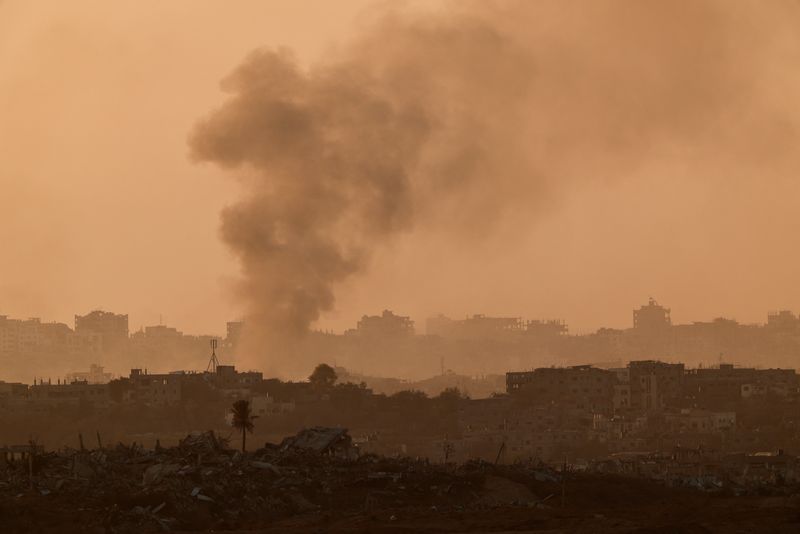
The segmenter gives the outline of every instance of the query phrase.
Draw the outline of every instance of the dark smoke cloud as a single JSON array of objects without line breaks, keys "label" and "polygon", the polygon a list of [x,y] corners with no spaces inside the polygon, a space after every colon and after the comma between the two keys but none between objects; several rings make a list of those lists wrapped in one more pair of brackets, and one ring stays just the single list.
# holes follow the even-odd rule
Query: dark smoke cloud
[{"label": "dark smoke cloud", "polygon": [[645,163],[657,161],[662,151],[680,151],[713,167],[723,151],[743,151],[757,160],[776,148],[770,141],[787,130],[764,114],[758,81],[773,37],[798,19],[796,7],[780,1],[765,15],[755,3],[702,1],[683,2],[639,1],[458,3],[454,10],[422,14],[388,12],[375,19],[349,47],[304,70],[287,50],[256,50],[221,85],[230,98],[196,127],[189,140],[194,159],[239,170],[245,196],[222,215],[222,236],[242,263],[241,297],[246,304],[249,335],[258,354],[276,354],[278,341],[298,337],[334,305],[337,285],[367,268],[371,250],[415,226],[443,230],[466,241],[488,233],[504,219],[530,221],[559,202],[559,192],[583,180],[609,180],[627,176]]},{"label": "dark smoke cloud", "polygon": [[240,291],[248,306],[249,337],[260,336],[274,344],[304,333],[322,312],[332,309],[335,285],[365,268],[370,249],[399,232],[409,229],[420,211],[427,211],[432,196],[466,188],[490,158],[484,114],[494,108],[498,119],[515,120],[508,114],[523,93],[528,74],[524,53],[482,21],[443,21],[422,25],[392,18],[383,20],[377,33],[366,37],[348,55],[309,70],[302,70],[288,51],[256,50],[222,85],[231,100],[196,127],[189,141],[195,158],[242,170],[246,197],[223,212],[222,237],[240,258],[243,276]]},{"label": "dark smoke cloud", "polygon": [[388,99],[368,72],[347,66],[303,73],[288,52],[257,51],[222,84],[235,97],[196,130],[191,144],[196,156],[232,167],[247,165],[257,172],[245,179],[250,196],[223,212],[223,238],[241,258],[244,277],[241,293],[250,301],[249,316],[255,324],[281,334],[298,335],[334,303],[333,285],[363,268],[368,248],[377,240],[410,225],[410,176],[430,127],[422,110]]}]

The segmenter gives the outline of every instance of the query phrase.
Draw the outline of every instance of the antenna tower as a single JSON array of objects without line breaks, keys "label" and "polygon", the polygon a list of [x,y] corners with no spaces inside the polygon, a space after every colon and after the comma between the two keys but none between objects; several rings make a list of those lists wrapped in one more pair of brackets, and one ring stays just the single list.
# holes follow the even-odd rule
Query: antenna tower
[{"label": "antenna tower", "polygon": [[207,366],[206,372],[211,372],[216,373],[217,369],[219,365],[219,361],[215,352],[218,345],[218,341],[219,340],[215,339],[210,340],[210,345],[212,352],[209,362]]}]

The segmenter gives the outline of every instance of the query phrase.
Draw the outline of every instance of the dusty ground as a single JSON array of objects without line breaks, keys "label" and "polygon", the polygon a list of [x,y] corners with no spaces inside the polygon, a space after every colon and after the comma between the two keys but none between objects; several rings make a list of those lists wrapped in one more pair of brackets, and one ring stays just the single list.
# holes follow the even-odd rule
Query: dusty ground
[{"label": "dusty ground", "polygon": [[[324,532],[556,532],[626,533],[630,532],[677,533],[724,532],[800,532],[800,500],[794,497],[737,497],[705,494],[687,490],[671,490],[647,481],[587,477],[569,482],[566,507],[560,507],[560,497],[552,497],[543,504],[430,505],[417,503],[415,497],[392,492],[391,502],[378,505],[371,511],[346,505],[357,495],[359,501],[364,492],[354,489],[354,495],[339,495],[305,512],[292,513],[288,517],[245,520],[244,528],[227,529],[226,520],[221,522],[213,503],[193,509],[189,518],[176,514],[180,522],[191,524],[189,529],[175,528],[175,532]],[[114,513],[109,511],[152,505],[164,495],[109,495],[105,502],[94,501],[83,503],[77,495],[49,496],[25,494],[0,500],[1,532],[156,532],[164,530],[153,524],[114,520]],[[558,490],[557,483],[531,484],[532,492]]]},{"label": "dusty ground", "polygon": [[[544,465],[497,465],[481,462],[453,465],[431,464],[425,461],[364,456],[347,460],[305,450],[293,450],[272,446],[244,455],[219,444],[211,434],[196,436],[175,448],[154,450],[126,447],[80,452],[42,453],[36,460],[33,478],[25,464],[10,465],[0,477],[0,533],[67,533],[118,534],[160,532],[449,532],[626,532],[800,532],[800,488],[782,486],[759,488],[756,495],[738,496],[662,486],[659,482],[608,475],[569,473],[563,486],[561,474]],[[565,488],[564,506],[560,498]]]}]

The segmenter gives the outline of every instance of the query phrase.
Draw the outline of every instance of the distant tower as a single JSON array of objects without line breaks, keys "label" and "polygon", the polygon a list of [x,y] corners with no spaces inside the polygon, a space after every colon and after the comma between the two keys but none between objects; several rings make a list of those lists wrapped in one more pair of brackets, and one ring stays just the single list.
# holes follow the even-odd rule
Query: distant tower
[{"label": "distant tower", "polygon": [[215,339],[210,340],[210,345],[212,352],[209,362],[207,366],[206,372],[211,372],[216,373],[219,362],[215,352],[219,341]]}]

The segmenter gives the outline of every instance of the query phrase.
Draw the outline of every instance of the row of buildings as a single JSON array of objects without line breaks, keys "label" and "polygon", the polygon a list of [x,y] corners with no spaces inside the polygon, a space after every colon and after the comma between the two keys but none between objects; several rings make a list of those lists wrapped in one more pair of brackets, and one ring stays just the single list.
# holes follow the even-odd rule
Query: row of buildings
[{"label": "row of buildings", "polygon": [[[49,352],[96,355],[108,353],[123,354],[132,350],[165,349],[180,350],[189,344],[202,344],[204,349],[208,346],[208,341],[217,338],[211,335],[191,336],[185,334],[175,328],[164,325],[156,325],[144,327],[134,332],[130,333],[128,315],[99,310],[95,310],[83,315],[75,315],[73,326],[57,322],[42,322],[40,318],[14,319],[0,314],[0,354],[7,353],[20,354],[40,352]],[[228,341],[235,340],[241,329],[242,322],[230,322],[228,326]]]},{"label": "row of buildings", "polygon": [[[356,433],[384,436],[371,444],[384,452],[412,450],[400,445],[416,441],[422,454],[431,454],[437,440],[442,440],[455,459],[483,458],[491,461],[536,458],[554,462],[566,453],[572,458],[601,458],[614,453],[663,452],[679,446],[734,452],[780,448],[800,453],[800,380],[795,370],[744,368],[725,363],[711,368],[687,368],[684,364],[641,359],[622,367],[603,368],[590,366],[548,367],[506,374],[506,391],[486,398],[471,399],[450,393],[439,398],[406,391],[390,396],[376,395],[364,384],[320,387],[311,382],[288,382],[267,378],[257,371],[241,372],[231,365],[219,365],[211,372],[150,373],[147,369],[132,369],[126,377],[101,383],[108,375],[98,366],[67,381],[37,379],[32,385],[0,382],[0,415],[38,413],[58,417],[65,409],[101,412],[127,405],[148,414],[166,408],[196,406],[222,417],[234,399],[249,399],[258,417],[284,417],[268,425],[317,424],[318,414],[328,414],[326,422],[349,427]],[[393,418],[405,421],[427,421],[431,432],[443,435],[402,435],[391,431],[384,422]]]},{"label": "row of buildings", "polygon": [[[287,373],[298,375],[319,361],[319,354],[325,354],[329,361],[370,374],[394,375],[417,379],[429,376],[445,367],[466,375],[501,374],[510,368],[616,362],[654,358],[669,361],[681,360],[692,366],[722,360],[742,364],[758,361],[786,367],[795,367],[800,349],[800,319],[791,311],[770,312],[764,324],[741,324],[732,319],[722,318],[686,324],[673,324],[670,310],[652,299],[633,311],[629,328],[602,328],[590,334],[571,335],[567,324],[560,320],[527,320],[517,317],[497,317],[476,314],[457,320],[440,315],[426,320],[424,335],[411,318],[386,310],[377,315],[364,315],[353,328],[341,335],[324,332],[312,332],[298,345],[295,357],[298,369],[289,369]],[[167,360],[172,367],[190,367],[205,355],[209,340],[217,338],[209,335],[188,335],[166,325],[152,325],[130,332],[128,315],[96,310],[84,315],[76,315],[73,325],[43,322],[38,319],[14,319],[0,315],[0,364],[3,358],[13,359],[22,376],[46,364],[52,368],[63,363],[72,369],[98,362],[118,372],[116,362],[122,361],[143,367],[155,367]],[[219,339],[221,355],[234,356],[245,326],[243,322],[228,322],[225,338]],[[377,350],[387,356],[379,361],[373,357]],[[62,376],[70,368],[54,370]]]},{"label": "row of buildings", "polygon": [[[726,363],[712,368],[687,369],[684,364],[647,360],[630,362],[626,367],[602,369],[586,365],[506,373],[507,394],[463,403],[459,410],[460,447],[466,457],[500,451],[515,458],[553,458],[567,450],[590,456],[605,451],[663,450],[667,444],[743,448],[756,446],[765,433],[753,430],[759,423],[752,411],[769,409],[782,414],[777,439],[800,441],[800,421],[791,415],[800,401],[800,379],[794,369],[770,369],[740,368]],[[744,414],[750,417],[744,424],[739,417]]]},{"label": "row of buildings", "polygon": [[[240,372],[232,365],[219,365],[211,372],[181,371],[151,374],[145,369],[132,369],[128,377],[113,379],[99,366],[93,365],[87,373],[76,373],[71,381],[57,379],[54,384],[52,380],[36,379],[32,385],[0,381],[0,411],[24,412],[29,411],[50,411],[57,409],[74,407],[89,410],[102,410],[114,404],[128,404],[149,407],[177,406],[184,402],[200,399],[210,391],[217,392],[227,403],[230,399],[264,397],[269,395],[259,395],[254,389],[264,381],[262,373],[254,371]],[[259,398],[254,402],[263,404],[266,400]]]}]

